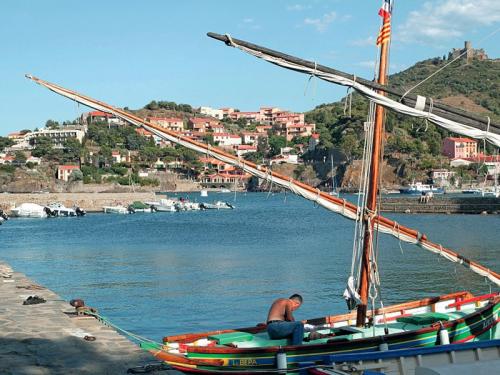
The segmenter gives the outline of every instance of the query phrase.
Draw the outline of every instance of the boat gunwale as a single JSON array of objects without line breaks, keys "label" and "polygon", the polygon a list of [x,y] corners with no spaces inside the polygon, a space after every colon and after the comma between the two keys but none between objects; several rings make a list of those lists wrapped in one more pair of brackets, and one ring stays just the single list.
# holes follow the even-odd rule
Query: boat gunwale
[{"label": "boat gunwale", "polygon": [[[217,347],[207,347],[197,346],[187,347],[186,355],[190,353],[223,354],[238,354],[273,353],[277,352],[281,349],[291,352],[303,350],[307,351],[326,348],[332,348],[336,346],[350,344],[376,344],[385,343],[409,336],[420,335],[441,330],[441,324],[437,323],[433,323],[427,327],[424,327],[414,330],[370,337],[365,337],[348,341],[335,341],[323,343],[303,345],[269,346],[271,347],[249,348]],[[457,325],[473,319],[478,315],[480,315],[486,311],[493,308],[500,303],[500,294],[484,306],[465,316],[442,323],[444,328],[453,328]],[[499,321],[497,319],[494,324]]]},{"label": "boat gunwale", "polygon": [[[440,296],[429,297],[418,300],[410,301],[388,306],[382,309],[380,308],[375,310],[375,315],[396,312],[402,310],[428,306],[450,299],[467,298],[475,297],[468,291],[460,291],[458,292],[451,293]],[[163,337],[163,343],[185,343],[212,335],[235,332],[259,333],[265,331],[267,327],[263,322],[258,325],[250,327],[209,331],[200,333],[192,333],[168,336]],[[302,322],[306,324],[329,324],[347,320],[354,320],[356,316],[356,312],[351,312],[338,315],[332,315],[324,317],[304,320]],[[373,316],[371,310],[367,315],[369,317]]]}]

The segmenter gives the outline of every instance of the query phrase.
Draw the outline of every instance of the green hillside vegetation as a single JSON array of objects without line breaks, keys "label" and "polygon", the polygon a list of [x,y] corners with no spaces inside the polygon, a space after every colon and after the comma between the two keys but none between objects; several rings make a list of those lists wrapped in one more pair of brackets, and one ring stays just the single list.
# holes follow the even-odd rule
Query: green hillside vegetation
[{"label": "green hillside vegetation", "polygon": [[[472,61],[469,65],[462,61],[457,61],[417,88],[412,93],[431,97],[446,104],[488,116],[493,120],[500,120],[500,60],[487,60],[485,61]],[[426,170],[447,166],[447,160],[441,156],[442,141],[444,137],[452,135],[427,121],[397,114],[392,111],[386,111],[386,135],[384,145],[384,156],[394,168],[399,177],[406,181],[424,176]],[[348,160],[360,158],[362,153],[364,134],[363,125],[367,118],[368,101],[355,92],[352,97],[351,117],[348,110],[344,111],[346,97],[342,101],[329,104],[323,104],[306,113],[306,122],[315,122],[320,136],[320,144],[316,152],[308,157],[312,159],[321,160],[331,147],[338,147],[345,153]],[[420,62],[408,69],[389,77],[389,85],[404,92],[427,77],[448,62],[439,58],[435,58]]]}]

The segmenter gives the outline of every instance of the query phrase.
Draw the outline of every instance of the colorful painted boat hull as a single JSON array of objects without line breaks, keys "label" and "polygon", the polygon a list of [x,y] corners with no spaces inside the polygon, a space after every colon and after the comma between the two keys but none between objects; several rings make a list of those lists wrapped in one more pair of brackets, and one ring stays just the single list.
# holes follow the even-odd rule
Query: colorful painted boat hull
[{"label": "colorful painted boat hull", "polygon": [[[276,356],[281,347],[275,346],[254,348],[210,347],[188,346],[185,354],[170,353],[163,348],[153,347],[147,348],[155,357],[168,363],[173,367],[184,372],[200,373],[223,372],[242,374],[266,370],[276,370]],[[326,356],[337,354],[349,354],[373,352],[379,352],[381,344],[386,344],[389,350],[395,350],[419,347],[431,347],[440,344],[439,332],[442,324],[433,324],[420,329],[350,340],[337,340],[325,343],[283,347],[287,356],[288,371],[297,369],[305,363],[321,363]],[[490,295],[489,302],[482,307],[467,315],[458,319],[442,322],[443,327],[448,331],[449,338],[451,343],[462,343],[472,341],[493,339],[500,335],[497,331],[498,318],[500,307],[500,296]],[[210,335],[202,334],[176,336],[180,342],[186,342]],[[306,321],[310,324],[323,324],[334,320],[334,316]],[[240,330],[254,333],[261,332],[266,328],[254,327]],[[446,300],[447,295],[438,299],[439,303],[445,303],[452,307],[454,299]],[[470,301],[469,305],[480,302],[467,295],[465,300]],[[455,308],[460,311],[460,304]],[[392,311],[390,306],[387,311]],[[172,338],[167,342],[172,343]],[[395,306],[398,308],[404,304]]]}]

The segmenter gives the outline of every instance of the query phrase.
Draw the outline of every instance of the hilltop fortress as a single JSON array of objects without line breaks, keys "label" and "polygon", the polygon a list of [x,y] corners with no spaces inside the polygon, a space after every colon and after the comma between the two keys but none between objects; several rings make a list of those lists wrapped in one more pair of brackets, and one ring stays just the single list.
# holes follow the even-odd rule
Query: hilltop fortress
[{"label": "hilltop fortress", "polygon": [[473,49],[471,41],[464,41],[464,48],[462,49],[453,48],[448,55],[448,60],[452,60],[456,58],[466,52],[460,59],[467,61],[467,63],[473,60],[489,60],[488,56],[484,50],[485,49]]}]

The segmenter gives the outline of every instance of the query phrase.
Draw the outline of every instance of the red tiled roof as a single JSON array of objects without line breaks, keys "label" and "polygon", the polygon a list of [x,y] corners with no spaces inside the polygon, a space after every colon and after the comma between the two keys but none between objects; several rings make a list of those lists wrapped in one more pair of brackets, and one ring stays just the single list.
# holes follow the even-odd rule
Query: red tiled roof
[{"label": "red tiled roof", "polygon": [[211,118],[190,118],[189,121],[193,123],[208,123],[217,122],[218,124],[218,120],[215,120]]},{"label": "red tiled roof", "polygon": [[318,133],[314,133],[310,136],[314,139],[319,139],[320,137],[320,135]]},{"label": "red tiled roof", "polygon": [[239,145],[237,146],[238,150],[257,150],[257,147],[256,146],[248,145]]},{"label": "red tiled roof", "polygon": [[114,116],[110,113],[108,113],[101,111],[91,111],[93,112],[89,112],[89,115],[93,117],[112,117]]},{"label": "red tiled roof", "polygon": [[183,122],[183,119],[179,118],[163,117],[147,117],[148,120],[153,121],[158,121],[175,122]]},{"label": "red tiled roof", "polygon": [[70,170],[79,169],[79,166],[75,165],[59,165],[58,168],[60,170]]},{"label": "red tiled roof", "polygon": [[476,141],[472,139],[461,137],[449,137],[444,139],[450,140],[456,142],[471,142],[476,143]]},{"label": "red tiled roof", "polygon": [[135,131],[139,134],[145,136],[151,136],[152,134],[152,133],[145,129],[141,128],[136,128]]}]

